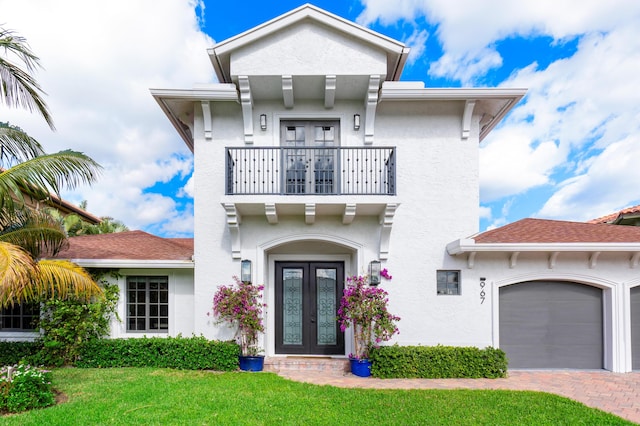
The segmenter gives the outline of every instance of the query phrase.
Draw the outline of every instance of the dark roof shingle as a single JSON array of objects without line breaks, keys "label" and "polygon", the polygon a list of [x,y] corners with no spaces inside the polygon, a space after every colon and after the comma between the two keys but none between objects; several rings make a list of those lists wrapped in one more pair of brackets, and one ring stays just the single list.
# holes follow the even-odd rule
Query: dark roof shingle
[{"label": "dark roof shingle", "polygon": [[69,239],[69,247],[58,254],[55,258],[66,259],[90,259],[119,260],[191,260],[193,255],[193,239],[172,239],[155,236],[142,231],[128,231],[119,233],[77,236]]},{"label": "dark roof shingle", "polygon": [[477,244],[506,243],[631,243],[640,243],[640,227],[574,222],[528,218],[488,231],[478,234],[473,238]]}]

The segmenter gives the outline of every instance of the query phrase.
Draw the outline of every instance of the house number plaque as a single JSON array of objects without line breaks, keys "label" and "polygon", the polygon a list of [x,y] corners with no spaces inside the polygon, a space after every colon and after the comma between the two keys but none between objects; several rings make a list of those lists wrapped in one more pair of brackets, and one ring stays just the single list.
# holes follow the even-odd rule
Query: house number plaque
[{"label": "house number plaque", "polygon": [[480,291],[479,295],[480,295],[481,304],[483,304],[485,300],[486,294],[485,290],[484,289],[486,285],[486,278],[482,277],[480,279]]}]

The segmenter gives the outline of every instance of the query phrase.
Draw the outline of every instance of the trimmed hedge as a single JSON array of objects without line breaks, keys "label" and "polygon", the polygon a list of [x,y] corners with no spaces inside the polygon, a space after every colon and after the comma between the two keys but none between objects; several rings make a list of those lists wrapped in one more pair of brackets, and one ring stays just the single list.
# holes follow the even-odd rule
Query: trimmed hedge
[{"label": "trimmed hedge", "polygon": [[25,360],[28,362],[33,359],[41,351],[43,347],[42,343],[37,341],[0,341],[0,366],[16,365]]},{"label": "trimmed hedge", "polygon": [[203,337],[193,337],[189,338],[179,337],[169,337],[165,338],[155,337],[149,338],[145,337],[124,339],[99,339],[87,343],[81,348],[79,358],[75,363],[75,367],[88,368],[139,367],[173,368],[175,369],[232,371],[238,368],[239,346],[234,342],[210,341]]},{"label": "trimmed hedge", "polygon": [[379,347],[371,351],[370,359],[373,363],[371,371],[372,376],[380,378],[495,378],[506,377],[507,369],[507,361],[506,354],[502,350],[490,347],[483,349],[472,347],[434,346],[402,346],[395,345]]}]

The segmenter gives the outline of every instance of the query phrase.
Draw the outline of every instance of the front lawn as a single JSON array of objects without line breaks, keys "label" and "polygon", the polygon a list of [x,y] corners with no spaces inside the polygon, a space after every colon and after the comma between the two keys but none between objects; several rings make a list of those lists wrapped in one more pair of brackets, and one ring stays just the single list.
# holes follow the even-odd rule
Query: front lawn
[{"label": "front lawn", "polygon": [[69,368],[54,370],[54,386],[69,398],[66,402],[53,407],[0,418],[0,423],[10,425],[203,425],[223,424],[238,425],[359,425],[382,424],[397,425],[420,424],[507,424],[511,425],[576,424],[610,425],[632,424],[612,415],[559,396],[536,392],[477,390],[379,390],[345,389],[292,382],[270,373],[216,373],[197,371],[139,368],[105,369],[83,369]]}]

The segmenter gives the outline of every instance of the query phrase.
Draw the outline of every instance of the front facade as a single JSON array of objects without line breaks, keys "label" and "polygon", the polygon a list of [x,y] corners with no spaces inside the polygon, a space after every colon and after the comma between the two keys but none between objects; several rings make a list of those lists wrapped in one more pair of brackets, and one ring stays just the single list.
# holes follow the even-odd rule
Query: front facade
[{"label": "front facade", "polygon": [[[404,45],[307,4],[251,30],[215,45],[208,52],[219,83],[185,90],[153,89],[152,94],[194,155],[195,223],[192,259],[174,252],[162,261],[147,253],[134,262],[114,252],[99,259],[82,258],[90,249],[67,256],[84,266],[121,267],[121,315],[123,322],[115,326],[114,336],[201,334],[209,338],[228,339],[231,331],[215,324],[209,315],[215,289],[241,273],[241,260],[251,261],[252,282],[264,284],[266,302],[264,346],[266,356],[345,356],[353,351],[350,332],[341,333],[334,319],[346,276],[366,274],[370,261],[379,261],[394,277],[380,284],[390,293],[390,311],[401,317],[399,335],[391,342],[403,345],[457,345],[504,348],[514,368],[596,368],[622,372],[640,368],[640,234],[627,227],[610,239],[612,225],[578,224],[590,227],[577,229],[569,222],[525,221],[496,235],[493,231],[477,235],[479,210],[478,144],[525,94],[523,89],[431,89],[418,82],[398,81],[409,51]],[[567,230],[575,233],[566,241]]]},{"label": "front facade", "polygon": [[[475,319],[490,312],[476,307],[471,294],[453,297],[436,293],[436,271],[460,270],[464,262],[446,254],[445,246],[456,236],[474,234],[478,229],[478,142],[524,94],[524,90],[496,89],[425,89],[422,83],[398,81],[409,50],[402,44],[308,5],[212,47],[208,52],[220,83],[187,90],[151,90],[156,99],[194,153],[195,211],[195,330],[215,339],[229,337],[226,329],[213,327],[207,314],[215,288],[239,273],[241,259],[252,261],[253,282],[264,283],[267,304],[265,346],[266,355],[346,355],[352,351],[350,338],[341,334],[334,319],[346,276],[366,273],[370,261],[379,260],[393,275],[393,281],[384,283],[391,296],[391,311],[401,316],[399,343],[490,344],[491,332]],[[449,327],[428,326],[443,323]]]}]

